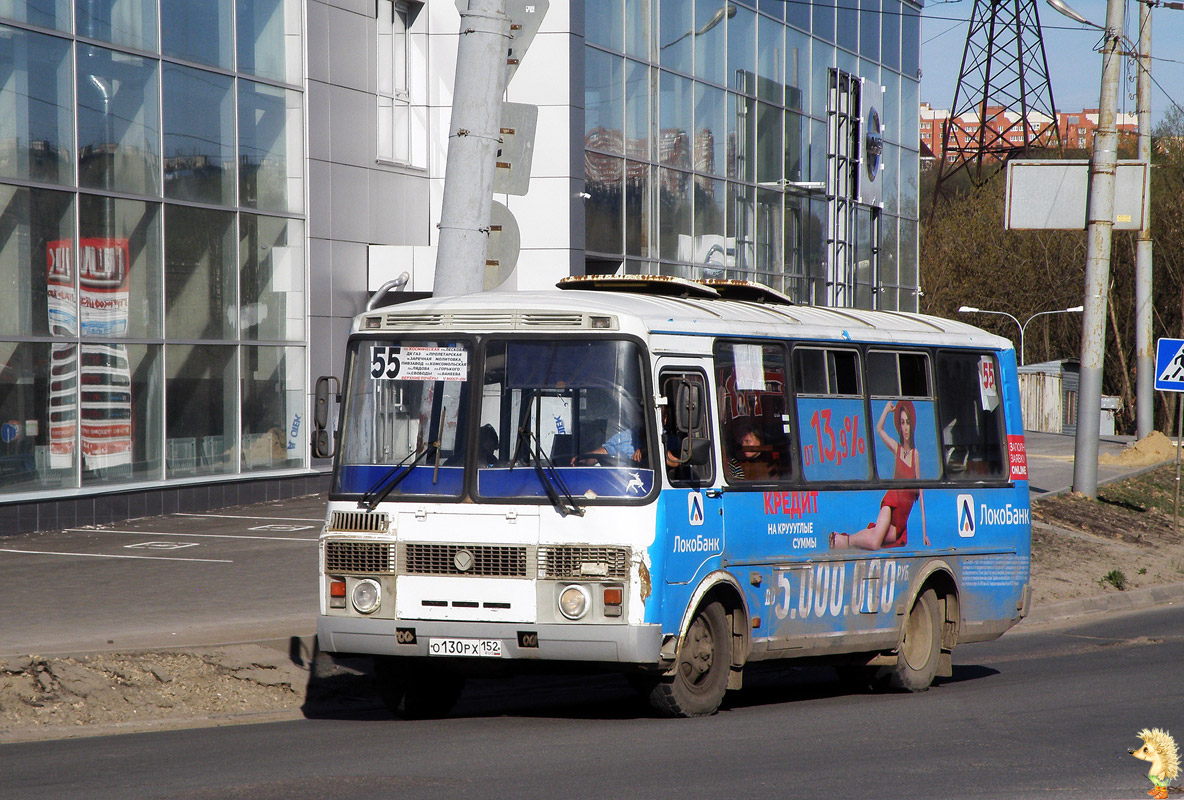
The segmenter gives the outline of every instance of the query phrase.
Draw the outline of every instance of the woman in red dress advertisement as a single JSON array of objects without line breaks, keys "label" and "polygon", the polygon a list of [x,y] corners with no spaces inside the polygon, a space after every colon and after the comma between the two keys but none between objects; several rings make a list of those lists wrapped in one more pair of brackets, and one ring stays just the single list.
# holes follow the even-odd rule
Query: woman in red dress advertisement
[{"label": "woman in red dress advertisement", "polygon": [[[862,530],[852,534],[830,533],[830,548],[835,549],[858,548],[868,550],[904,546],[907,541],[907,522],[914,503],[920,500],[922,537],[925,546],[930,544],[926,531],[923,498],[919,489],[890,489],[883,497],[876,520]],[[877,423],[876,430],[881,440],[894,454],[893,480],[915,480],[919,474],[918,453],[914,445],[916,413],[913,403],[907,399],[897,402],[890,401],[886,403]],[[885,430],[884,426],[889,412],[893,414],[898,439],[894,439]]]}]

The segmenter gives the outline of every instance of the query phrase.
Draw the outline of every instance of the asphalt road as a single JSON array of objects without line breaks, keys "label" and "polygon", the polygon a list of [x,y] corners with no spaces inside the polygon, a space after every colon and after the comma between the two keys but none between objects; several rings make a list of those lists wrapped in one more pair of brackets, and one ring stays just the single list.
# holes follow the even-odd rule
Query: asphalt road
[{"label": "asphalt road", "polygon": [[0,747],[0,795],[7,797],[102,798],[312,798],[350,796],[414,798],[491,797],[538,798],[570,797],[987,798],[1141,798],[1149,787],[1145,764],[1126,755],[1142,727],[1161,726],[1184,734],[1184,695],[1179,678],[1184,652],[1184,608],[1175,607],[1093,620],[1079,627],[1010,634],[997,642],[965,646],[955,652],[955,675],[924,694],[857,695],[847,693],[828,670],[817,668],[763,670],[714,717],[691,720],[654,720],[618,677],[519,678],[510,683],[482,682],[470,688],[451,719],[412,723],[373,713],[350,719],[326,719],[11,745]]}]

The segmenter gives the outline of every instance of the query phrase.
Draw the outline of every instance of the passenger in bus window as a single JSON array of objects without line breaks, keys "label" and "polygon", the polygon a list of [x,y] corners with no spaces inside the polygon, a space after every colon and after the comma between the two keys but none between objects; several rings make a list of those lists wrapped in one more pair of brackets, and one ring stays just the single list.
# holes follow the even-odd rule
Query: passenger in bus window
[{"label": "passenger in bus window", "polygon": [[728,462],[728,472],[730,480],[747,480],[752,481],[776,478],[778,472],[770,457],[771,453],[765,445],[760,430],[753,419],[746,417],[741,417],[731,423],[731,433],[734,444]]},{"label": "passenger in bus window", "polygon": [[[920,489],[894,489],[889,490],[883,497],[877,518],[863,530],[852,534],[832,532],[829,537],[831,549],[857,548],[876,551],[882,547],[904,546],[907,541],[907,522],[914,504],[920,501],[923,544],[929,546],[924,513],[924,501]],[[915,480],[919,474],[918,453],[914,445],[916,410],[911,400],[887,401],[876,425],[877,435],[895,455],[893,480]],[[889,413],[893,414],[896,431],[899,439],[895,439],[885,431],[884,426]]]}]

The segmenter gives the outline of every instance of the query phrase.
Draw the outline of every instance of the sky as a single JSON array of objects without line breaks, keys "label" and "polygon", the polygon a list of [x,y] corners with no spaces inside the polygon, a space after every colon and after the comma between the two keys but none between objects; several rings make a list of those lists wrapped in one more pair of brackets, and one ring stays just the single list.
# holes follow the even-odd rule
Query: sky
[{"label": "sky", "polygon": [[[1099,106],[1102,57],[1095,49],[1100,43],[1101,31],[1079,24],[1055,11],[1043,0],[1037,0],[1055,105],[1058,111],[1071,112]],[[921,79],[920,99],[936,108],[949,109],[952,103],[974,0],[927,0],[922,15]],[[1162,118],[1163,113],[1173,102],[1184,106],[1184,10],[1160,8],[1152,10],[1152,75],[1154,79],[1152,91],[1153,125]],[[1106,0],[1066,0],[1069,5],[1087,19],[1103,24],[1106,16]],[[1134,70],[1124,67],[1119,102],[1119,111],[1132,113],[1136,112]],[[1126,35],[1133,43],[1138,41],[1138,3],[1126,0]]]}]

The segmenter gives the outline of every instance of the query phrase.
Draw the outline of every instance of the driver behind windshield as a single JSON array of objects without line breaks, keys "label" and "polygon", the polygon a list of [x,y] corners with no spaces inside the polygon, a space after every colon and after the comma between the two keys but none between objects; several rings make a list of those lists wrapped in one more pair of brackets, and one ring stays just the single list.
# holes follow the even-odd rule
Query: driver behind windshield
[{"label": "driver behind windshield", "polygon": [[599,447],[571,459],[571,465],[592,466],[599,464],[598,456],[605,456],[618,463],[624,463],[630,461],[640,464],[643,459],[643,452],[640,445],[642,438],[641,429],[622,429],[612,436]]}]

